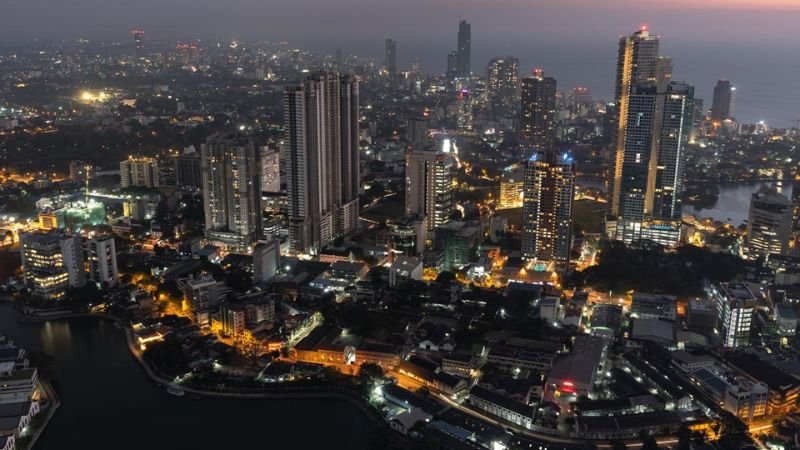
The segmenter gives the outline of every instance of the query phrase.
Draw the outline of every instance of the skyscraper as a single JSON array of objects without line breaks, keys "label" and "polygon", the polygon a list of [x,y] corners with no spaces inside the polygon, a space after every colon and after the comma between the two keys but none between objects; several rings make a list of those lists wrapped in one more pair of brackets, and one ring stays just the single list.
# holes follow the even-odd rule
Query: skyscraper
[{"label": "skyscraper", "polygon": [[719,80],[714,88],[712,104],[710,116],[712,120],[720,122],[733,116],[733,112],[735,101],[735,94],[736,88],[731,85],[730,81],[726,80]]},{"label": "skyscraper", "polygon": [[510,56],[503,58],[494,58],[488,63],[485,92],[487,106],[493,114],[513,114],[519,101],[519,61],[515,58]]},{"label": "skyscraper", "polygon": [[[636,85],[655,82],[659,48],[659,37],[650,34],[645,26],[641,29],[629,36],[622,36],[619,41],[615,89],[615,101],[610,116],[615,133],[612,137],[615,147],[615,167],[612,197],[612,214],[619,215],[621,208],[624,159],[626,154],[626,139],[628,119],[631,115],[629,110],[631,95]],[[633,123],[641,128],[639,123],[634,119]],[[656,94],[654,89],[652,95]],[[645,106],[640,104],[639,108]]]},{"label": "skyscraper", "polygon": [[527,162],[525,173],[523,207],[523,229],[521,250],[525,259],[545,264],[555,264],[557,269],[562,271],[568,269],[571,247],[572,225],[572,212],[575,182],[575,163],[568,154],[558,157],[554,151],[548,152],[536,152]]},{"label": "skyscraper", "polygon": [[671,82],[672,59],[658,55],[659,37],[651,36],[645,28],[630,36],[620,38],[615,107],[616,147],[614,181],[612,197],[612,214],[616,221],[615,237],[627,243],[640,239],[651,240],[664,245],[675,245],[679,242],[681,222],[681,196],[685,166],[685,149],[691,130],[694,111],[694,88],[682,82]]},{"label": "skyscraper", "polygon": [[287,189],[289,200],[289,228],[290,250],[295,253],[315,254],[338,238],[356,229],[359,211],[358,198],[360,184],[358,142],[358,121],[359,117],[358,82],[352,76],[321,72],[313,75],[298,84],[287,87],[284,92],[284,116],[285,124],[284,153],[286,160]]},{"label": "skyscraper", "polygon": [[471,24],[462,19],[459,23],[457,50],[457,62],[456,66],[457,70],[456,76],[460,77],[469,77],[471,73],[470,63],[471,59]]},{"label": "skyscraper", "polygon": [[135,51],[135,57],[138,61],[144,59],[144,30],[133,30],[132,33],[134,39]]},{"label": "skyscraper", "polygon": [[458,51],[452,51],[447,55],[446,76],[451,79],[456,77],[458,73]]},{"label": "skyscraper", "polygon": [[449,151],[449,140],[445,140],[442,150],[412,148],[406,155],[406,215],[416,214],[426,218],[426,227],[429,232],[447,222],[454,210],[453,192],[452,185],[453,178],[454,160]]},{"label": "skyscraper", "polygon": [[671,82],[667,87],[665,93],[658,96],[656,120],[657,155],[654,169],[649,174],[653,184],[653,205],[650,209],[652,216],[663,219],[681,219],[682,215],[681,206],[681,194],[683,190],[683,179],[686,157],[685,151],[691,131],[694,112],[694,88],[682,82]]},{"label": "skyscraper", "polygon": [[755,259],[773,254],[787,255],[788,251],[792,225],[792,211],[791,204],[788,198],[774,189],[764,188],[752,194],[749,210],[746,241],[747,258]]},{"label": "skyscraper", "polygon": [[522,140],[536,148],[538,151],[553,152],[555,147],[556,125],[556,80],[551,77],[545,77],[543,71],[537,69],[531,77],[522,78],[521,95],[521,115],[520,128]]},{"label": "skyscraper", "polygon": [[248,137],[230,134],[226,135],[215,134],[209,137],[201,147],[201,154],[203,181],[203,195],[205,215],[206,237],[229,251],[250,253],[253,245],[262,234],[261,197],[260,174],[261,170],[259,152],[254,142]]},{"label": "skyscraper", "polygon": [[385,66],[389,74],[395,74],[397,69],[396,58],[396,41],[387,38],[385,41]]},{"label": "skyscraper", "polygon": [[128,159],[120,162],[121,187],[143,187],[152,188],[160,186],[160,174],[158,162],[155,158],[142,156],[135,156],[131,155]]}]

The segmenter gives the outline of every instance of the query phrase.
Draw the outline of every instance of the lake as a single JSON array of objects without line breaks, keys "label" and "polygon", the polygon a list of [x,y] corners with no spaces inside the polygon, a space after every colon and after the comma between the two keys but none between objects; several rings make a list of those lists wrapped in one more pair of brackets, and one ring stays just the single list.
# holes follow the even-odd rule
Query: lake
[{"label": "lake", "polygon": [[256,399],[252,400],[175,397],[150,381],[128,350],[124,333],[111,322],[92,318],[29,324],[17,323],[12,303],[1,303],[0,308],[0,332],[9,336],[20,346],[31,352],[39,350],[53,357],[52,363],[44,370],[60,396],[61,404],[36,446],[37,450],[90,449],[191,449],[236,448],[319,449],[342,448],[360,450],[370,448],[370,433],[374,432],[362,412],[348,402],[330,399]]}]

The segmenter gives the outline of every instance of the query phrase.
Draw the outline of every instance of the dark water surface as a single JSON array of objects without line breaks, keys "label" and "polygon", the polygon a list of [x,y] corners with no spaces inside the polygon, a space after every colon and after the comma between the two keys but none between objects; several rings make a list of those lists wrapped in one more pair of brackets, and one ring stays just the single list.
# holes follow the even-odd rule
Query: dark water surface
[{"label": "dark water surface", "polygon": [[31,351],[41,350],[54,358],[46,370],[60,397],[61,405],[36,446],[36,450],[93,449],[351,449],[369,449],[369,424],[361,412],[348,402],[325,399],[270,400],[206,399],[176,398],[151,382],[128,351],[124,333],[110,322],[91,318],[31,324],[16,323],[13,305],[3,302],[0,306],[0,332],[11,336],[17,344]]}]

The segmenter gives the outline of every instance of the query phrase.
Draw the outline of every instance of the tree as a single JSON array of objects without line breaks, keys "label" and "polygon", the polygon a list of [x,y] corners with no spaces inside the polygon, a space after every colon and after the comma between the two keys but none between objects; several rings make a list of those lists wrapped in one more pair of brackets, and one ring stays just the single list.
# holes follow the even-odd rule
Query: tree
[{"label": "tree", "polygon": [[262,356],[265,352],[263,344],[253,335],[251,331],[245,329],[237,335],[234,341],[234,346],[239,353],[244,357],[250,359],[252,364],[256,364],[258,358]]},{"label": "tree", "polygon": [[358,374],[359,381],[360,381],[364,384],[371,384],[378,380],[382,380],[384,377],[384,371],[379,365],[372,363],[365,363],[360,366]]}]

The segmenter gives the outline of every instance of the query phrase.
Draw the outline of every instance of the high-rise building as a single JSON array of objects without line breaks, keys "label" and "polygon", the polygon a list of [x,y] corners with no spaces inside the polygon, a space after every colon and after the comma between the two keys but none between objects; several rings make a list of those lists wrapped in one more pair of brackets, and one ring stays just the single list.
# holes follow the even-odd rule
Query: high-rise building
[{"label": "high-rise building", "polygon": [[132,155],[128,159],[120,162],[121,187],[141,187],[154,188],[160,186],[159,166],[156,158]]},{"label": "high-rise building", "polygon": [[471,74],[471,24],[462,19],[459,23],[457,49],[457,77],[469,77]]},{"label": "high-rise building", "polygon": [[521,84],[521,115],[520,128],[522,140],[534,147],[536,151],[549,152],[555,151],[556,124],[556,80],[551,77],[545,77],[542,70],[537,69],[531,77],[523,78]]},{"label": "high-rise building", "polygon": [[614,237],[628,243],[637,240],[651,240],[663,245],[675,245],[680,241],[681,218],[681,197],[687,145],[691,131],[694,111],[694,88],[682,82],[671,82],[672,59],[658,55],[659,39],[643,29],[620,40],[615,106],[616,138],[615,168],[612,198],[612,214],[615,218]]},{"label": "high-rise building", "polygon": [[206,238],[229,251],[250,253],[253,245],[262,235],[261,190],[261,168],[258,149],[252,139],[244,136],[215,134],[209,137],[201,147],[201,152]]},{"label": "high-rise building", "polygon": [[[645,26],[641,29],[629,36],[622,36],[619,41],[615,88],[615,102],[608,112],[614,134],[611,139],[615,146],[615,167],[612,197],[612,215],[619,215],[621,211],[624,161],[626,154],[631,155],[630,151],[626,149],[626,142],[629,146],[634,144],[632,139],[626,139],[628,124],[636,125],[640,133],[643,128],[637,120],[629,121],[629,117],[637,118],[639,112],[646,114],[651,108],[641,104],[644,100],[641,95],[655,95],[655,86],[652,93],[646,93],[635,87],[644,84],[655,84],[657,72],[657,62],[659,58],[659,37],[650,34]],[[632,114],[630,110],[631,94],[637,93],[637,107],[640,111]],[[640,143],[634,143],[637,148],[642,147]]]},{"label": "high-rise building", "polygon": [[566,270],[569,264],[571,247],[572,227],[572,211],[574,195],[576,170],[574,160],[566,153],[559,158],[555,152],[537,152],[527,162],[524,182],[522,252],[524,258],[545,264],[555,264],[558,270]]},{"label": "high-rise building", "polygon": [[450,147],[449,140],[445,140],[442,150],[426,149],[411,149],[406,156],[406,203],[405,207],[406,215],[416,214],[426,218],[427,231],[430,232],[448,221],[454,210],[453,189],[452,184],[453,180],[454,160],[449,151]]},{"label": "high-rise building", "polygon": [[702,122],[705,118],[704,103],[702,99],[695,98],[693,103],[694,105],[694,110],[692,120],[692,127],[689,138],[689,143],[695,143],[701,133]]},{"label": "high-rise building", "polygon": [[202,188],[202,167],[200,154],[195,150],[194,146],[190,146],[175,158],[175,173],[176,185],[179,187]]},{"label": "high-rise building", "polygon": [[358,137],[359,104],[358,99],[358,82],[351,76],[334,73],[318,73],[295,85],[287,87],[284,92],[284,116],[285,124],[284,153],[286,161],[290,250],[294,253],[315,255],[335,239],[355,230],[359,212],[358,197],[360,185]]},{"label": "high-rise building", "polygon": [[35,294],[46,298],[55,299],[62,298],[70,287],[79,287],[86,284],[83,253],[80,236],[76,236],[51,232],[47,233],[24,233],[20,237],[22,269],[25,283],[33,288]]},{"label": "high-rise building", "polygon": [[386,70],[391,74],[395,74],[397,70],[396,53],[396,41],[387,38],[385,41],[385,60],[384,62]]},{"label": "high-rise building", "polygon": [[490,61],[487,70],[486,85],[485,89],[486,103],[491,112],[495,114],[513,114],[519,102],[519,60],[513,57],[509,56],[504,58],[495,58]]},{"label": "high-rise building", "polygon": [[413,214],[395,221],[389,222],[391,250],[396,253],[400,253],[409,256],[415,256],[421,254],[424,249],[427,232],[426,217],[417,214]]},{"label": "high-rise building", "polygon": [[275,276],[280,266],[280,241],[276,239],[272,239],[258,243],[254,249],[252,254],[253,262],[253,280],[255,284],[265,283]]},{"label": "high-rise building", "polygon": [[411,145],[415,147],[423,147],[428,144],[429,139],[430,121],[428,117],[412,117],[407,120],[406,136]]},{"label": "high-rise building", "polygon": [[775,189],[763,188],[752,194],[749,208],[746,241],[747,258],[755,259],[773,254],[787,255],[792,224],[792,210],[790,201],[785,195],[778,193]]},{"label": "high-rise building", "polygon": [[132,33],[134,39],[135,51],[135,57],[137,60],[141,60],[145,58],[144,49],[144,30],[133,30]]},{"label": "high-rise building", "polygon": [[504,169],[501,175],[500,190],[500,194],[497,206],[497,210],[518,208],[522,207],[524,194],[525,176],[525,169],[522,165],[515,164]]},{"label": "high-rise building", "polygon": [[281,192],[280,161],[280,151],[265,146],[260,148],[261,154],[261,188],[263,192],[276,193]]},{"label": "high-rise building", "polygon": [[756,298],[747,286],[742,284],[721,283],[717,286],[712,284],[710,294],[712,301],[716,304],[718,316],[717,329],[721,336],[723,346],[729,348],[744,346],[749,344],[755,307],[758,303]]},{"label": "high-rise building", "polygon": [[116,286],[118,282],[118,276],[117,257],[115,245],[115,238],[111,235],[106,235],[102,236],[96,236],[86,242],[86,253],[89,265],[89,279],[97,283],[100,288],[104,289]]},{"label": "high-rise building", "polygon": [[727,80],[719,80],[714,89],[710,118],[715,121],[719,122],[733,117],[735,102],[735,96],[736,88]]},{"label": "high-rise building", "polygon": [[683,191],[683,179],[685,168],[686,154],[686,146],[691,132],[694,109],[694,88],[682,82],[671,82],[667,87],[665,92],[657,97],[655,139],[656,152],[655,167],[650,168],[649,172],[653,193],[653,203],[652,208],[646,205],[652,216],[661,219],[673,219],[680,220],[682,216],[682,208],[681,195]]},{"label": "high-rise building", "polygon": [[447,56],[446,74],[448,78],[456,78],[458,71],[458,51],[451,51]]}]

